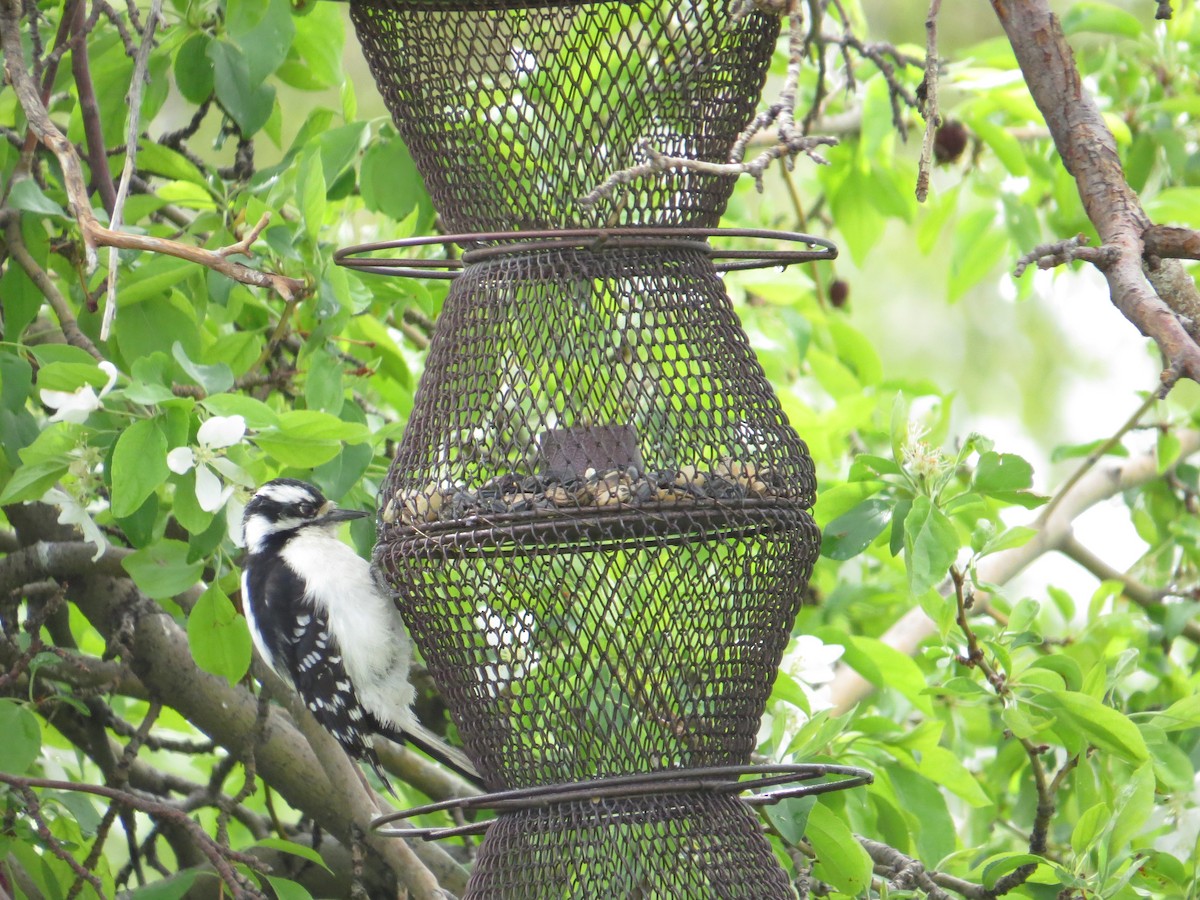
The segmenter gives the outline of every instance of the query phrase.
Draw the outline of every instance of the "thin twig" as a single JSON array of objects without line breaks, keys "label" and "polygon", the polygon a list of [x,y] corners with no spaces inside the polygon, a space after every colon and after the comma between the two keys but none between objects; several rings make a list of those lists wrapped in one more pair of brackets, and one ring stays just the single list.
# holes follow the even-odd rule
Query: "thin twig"
[{"label": "thin twig", "polygon": [[[23,777],[0,771],[0,782],[11,785],[21,792],[28,803],[32,797],[33,809],[39,809],[33,788],[92,794],[109,799],[136,811],[171,822],[187,831],[222,879],[231,889],[235,897],[261,897],[266,896],[251,887],[248,881],[230,865],[230,861],[261,871],[261,862],[254,856],[219,847],[190,815],[170,804],[129,791],[98,785],[52,779]],[[102,895],[103,889],[95,875],[83,869],[72,855],[63,850],[64,858],[78,874],[92,882]],[[47,829],[44,839],[55,841]]]},{"label": "thin twig", "polygon": [[938,128],[941,124],[938,93],[939,87],[940,61],[937,49],[937,18],[940,12],[941,0],[932,0],[925,23],[927,37],[923,100],[921,111],[926,122],[919,161],[916,194],[917,201],[922,203],[927,199],[933,158],[934,140]]},{"label": "thin twig", "polygon": [[17,779],[0,770],[0,782],[12,784],[22,796],[26,810],[34,822],[38,835],[54,855],[67,864],[77,877],[85,880],[93,886],[99,895],[103,896],[104,888],[100,879],[96,874],[85,869],[65,847],[56,839],[41,813],[41,806],[36,794],[31,788],[40,785],[30,784],[36,779]]},{"label": "thin twig", "polygon": [[116,203],[116,191],[108,165],[105,150],[105,142],[98,101],[90,71],[87,43],[91,30],[85,18],[85,7],[81,2],[75,9],[73,28],[71,63],[79,101],[79,109],[85,137],[85,141],[92,177],[104,207],[111,219]]},{"label": "thin twig", "polygon": [[1039,245],[1019,258],[1013,272],[1014,277],[1020,278],[1031,264],[1041,269],[1050,269],[1078,260],[1087,261],[1101,268],[1107,265],[1115,258],[1116,252],[1114,248],[1102,247],[1094,248],[1086,246],[1089,240],[1087,235],[1079,234],[1071,238]]},{"label": "thin twig", "polygon": [[1066,481],[1055,493],[1041,513],[1041,519],[1048,519],[1064,496],[1068,494],[1083,477],[1111,450],[1119,444],[1124,435],[1134,428],[1158,400],[1165,399],[1171,387],[1163,384],[1158,390],[1150,393],[1143,402],[1123,424],[1099,446],[1092,450]]},{"label": "thin twig", "polygon": [[[129,90],[126,97],[129,109],[125,149],[125,160],[110,219],[112,229],[117,232],[122,226],[123,210],[135,168],[143,88],[147,78],[150,52],[153,46],[153,38],[161,13],[162,0],[152,0],[150,9],[136,57]],[[111,247],[109,252],[106,303],[100,331],[100,340],[107,340],[116,314],[116,301],[117,277],[119,269],[119,253],[117,247]]]},{"label": "thin twig", "polygon": [[225,257],[233,255],[251,256],[250,248],[270,222],[271,215],[269,211],[263,213],[260,219],[252,229],[244,234],[242,238],[233,244],[220,248],[215,252],[219,255]]},{"label": "thin twig", "polygon": [[131,34],[120,15],[104,0],[92,0],[95,9],[102,13],[117,31],[121,38],[127,56],[131,58],[135,57],[137,50]]},{"label": "thin twig", "polygon": [[[955,565],[948,570],[954,586],[957,611],[956,620],[967,641],[968,655],[958,657],[961,664],[980,669],[998,697],[1002,700],[1012,694],[1007,682],[1007,674],[997,669],[983,652],[966,613],[972,602],[965,592],[965,575]],[[1028,758],[1038,798],[1037,810],[1029,839],[1029,853],[1044,855],[1049,824],[1056,808],[1055,795],[1049,784],[1041,757],[1043,750],[1024,737],[1017,737]],[[992,897],[1002,895],[1025,883],[1037,869],[1037,863],[1028,863],[1018,867],[997,881],[990,893]]]},{"label": "thin twig", "polygon": [[98,360],[104,359],[102,355],[80,328],[70,305],[49,276],[31,255],[25,245],[18,214],[6,217],[5,234],[9,252],[46,299],[54,312],[64,337],[71,345],[81,348]]},{"label": "thin twig", "polygon": [[[1102,581],[1116,581],[1122,584],[1123,589],[1122,594],[1135,604],[1145,610],[1161,609],[1165,598],[1172,595],[1170,591],[1152,589],[1129,574],[1115,569],[1079,541],[1073,534],[1066,538],[1058,549],[1064,555],[1081,566]],[[1191,642],[1200,645],[1200,623],[1189,621],[1182,626],[1181,635]]]}]

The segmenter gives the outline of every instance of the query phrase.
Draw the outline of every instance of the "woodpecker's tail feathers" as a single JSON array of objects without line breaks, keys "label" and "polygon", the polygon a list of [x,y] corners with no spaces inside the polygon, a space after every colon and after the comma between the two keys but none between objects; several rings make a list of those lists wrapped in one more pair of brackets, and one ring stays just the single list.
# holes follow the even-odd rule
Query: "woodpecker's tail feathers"
[{"label": "woodpecker's tail feathers", "polygon": [[372,748],[367,747],[365,752],[362,754],[362,758],[369,763],[375,774],[384,787],[393,798],[399,798],[375,752]]},{"label": "woodpecker's tail feathers", "polygon": [[477,787],[484,789],[482,778],[467,755],[463,751],[448,744],[439,736],[418,723],[408,723],[401,729],[382,727],[378,729],[380,734],[402,745],[411,744]]}]

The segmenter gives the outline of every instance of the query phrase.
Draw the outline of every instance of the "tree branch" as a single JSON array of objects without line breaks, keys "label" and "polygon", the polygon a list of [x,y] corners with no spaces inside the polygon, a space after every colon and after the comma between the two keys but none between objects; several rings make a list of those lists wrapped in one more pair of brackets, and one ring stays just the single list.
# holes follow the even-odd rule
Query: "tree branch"
[{"label": "tree branch", "polygon": [[[1161,609],[1165,598],[1171,595],[1169,591],[1152,589],[1129,574],[1115,569],[1085,546],[1072,534],[1068,534],[1057,550],[1081,566],[1102,581],[1116,581],[1122,584],[1124,596],[1140,607],[1147,610]],[[1181,632],[1182,636],[1193,643],[1200,645],[1200,623],[1190,621],[1184,624]]]},{"label": "tree branch", "polygon": [[[125,159],[120,182],[110,213],[111,228],[115,231],[121,228],[125,203],[135,169],[143,88],[148,76],[149,55],[153,45],[153,37],[161,12],[162,0],[152,0],[142,36],[142,41],[137,52],[129,90],[126,99],[129,109],[125,148]],[[116,284],[119,267],[118,249],[111,246],[108,259],[107,301],[100,331],[100,340],[107,340],[116,312]]]},{"label": "tree branch", "polygon": [[[33,580],[32,573],[67,580],[67,596],[111,645],[124,623],[128,623],[128,665],[152,698],[162,699],[204,733],[232,753],[239,752],[258,719],[258,700],[249,691],[200,670],[192,660],[185,631],[160,605],[142,595],[128,579],[79,569],[82,554],[90,564],[91,545],[38,542],[34,525],[17,521],[18,536],[32,545],[6,558],[0,566],[0,590]],[[300,809],[349,846],[355,829],[366,834],[377,809],[361,787],[347,758],[326,733],[318,729],[306,740],[291,717],[274,705],[269,711],[254,751],[257,773],[294,807]],[[435,898],[428,887],[435,880],[447,889],[461,894],[467,874],[442,848],[422,843],[410,848],[403,842],[371,835],[367,840],[407,884],[414,897]],[[313,751],[325,741],[336,749],[322,760]],[[96,565],[120,565],[106,553]],[[9,507],[10,518],[19,508]],[[335,780],[330,773],[343,773]]]},{"label": "tree branch", "polygon": [[82,332],[70,305],[48,274],[37,262],[28,251],[21,230],[19,214],[5,209],[4,224],[8,251],[43,295],[53,310],[64,338],[72,345],[81,348],[99,361],[103,357],[87,335]]},{"label": "tree branch", "polygon": [[927,41],[924,79],[922,85],[924,91],[918,91],[918,99],[923,98],[921,110],[925,123],[921,152],[919,160],[916,193],[917,200],[922,203],[927,199],[936,131],[941,124],[938,99],[940,64],[937,48],[937,18],[940,12],[941,0],[932,0],[925,22]]},{"label": "tree branch", "polygon": [[[1084,89],[1074,57],[1057,18],[1051,13],[1045,0],[992,0],[992,6],[1011,44],[1032,97],[1046,121],[1065,168],[1073,176],[1086,213],[1099,234],[1103,247],[1114,255],[1100,267],[1108,282],[1112,302],[1143,334],[1156,340],[1174,377],[1183,376],[1200,381],[1200,346],[1180,321],[1169,297],[1158,296],[1143,270],[1144,235],[1152,224],[1125,178],[1114,139],[1094,101]],[[1169,260],[1163,266],[1178,266]]]},{"label": "tree branch", "polygon": [[85,4],[81,2],[75,5],[72,26],[71,55],[72,73],[75,81],[79,99],[79,108],[91,174],[104,207],[111,217],[116,205],[116,189],[108,166],[105,141],[99,107],[90,71],[87,42],[93,23],[87,21]]},{"label": "tree branch", "polygon": [[303,280],[257,270],[231,260],[216,252],[167,239],[127,233],[106,228],[97,221],[91,207],[79,157],[74,147],[52,121],[26,68],[25,57],[20,38],[20,0],[0,0],[0,31],[6,71],[33,133],[58,159],[69,201],[82,233],[89,270],[96,266],[96,248],[104,246],[164,254],[199,264],[245,284],[273,290],[286,300],[296,299],[308,291]]}]

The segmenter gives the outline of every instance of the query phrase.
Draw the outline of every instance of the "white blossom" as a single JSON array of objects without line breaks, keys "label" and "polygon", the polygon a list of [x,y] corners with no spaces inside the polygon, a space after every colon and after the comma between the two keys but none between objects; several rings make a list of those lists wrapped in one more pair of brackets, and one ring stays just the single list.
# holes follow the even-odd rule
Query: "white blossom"
[{"label": "white blossom", "polygon": [[233,462],[217,452],[237,444],[245,436],[246,424],[242,415],[215,416],[203,422],[197,431],[197,447],[180,446],[168,452],[166,461],[169,469],[176,474],[184,474],[195,468],[195,492],[199,506],[206,512],[215,512],[227,504],[234,492],[234,486],[223,483],[220,475],[235,483],[252,486],[245,472]]},{"label": "white blossom", "polygon": [[53,505],[59,508],[58,522],[63,525],[76,526],[81,530],[85,542],[95,544],[96,550],[91,561],[97,561],[104,553],[108,545],[104,535],[93,519],[88,510],[74,497],[61,489],[51,487],[41,498],[41,502]]},{"label": "white blossom", "polygon": [[42,403],[57,410],[50,418],[51,422],[63,421],[82,425],[91,413],[102,407],[102,399],[114,388],[118,375],[117,367],[109,361],[101,361],[98,366],[107,376],[107,381],[98,394],[90,384],[84,384],[73,392],[45,389],[39,390]]}]

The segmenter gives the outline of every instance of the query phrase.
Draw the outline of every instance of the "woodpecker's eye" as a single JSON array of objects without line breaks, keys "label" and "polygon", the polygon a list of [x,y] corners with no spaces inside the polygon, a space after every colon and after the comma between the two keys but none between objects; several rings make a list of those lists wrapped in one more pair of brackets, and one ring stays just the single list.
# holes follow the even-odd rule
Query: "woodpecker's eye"
[{"label": "woodpecker's eye", "polygon": [[304,502],[299,505],[299,511],[302,517],[307,518],[312,518],[316,516],[318,509],[316,504],[311,502]]}]

